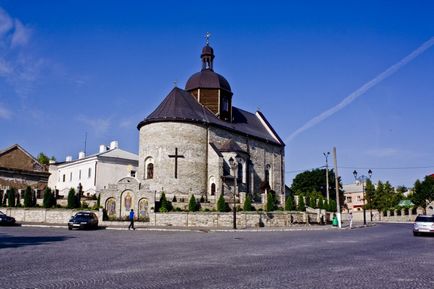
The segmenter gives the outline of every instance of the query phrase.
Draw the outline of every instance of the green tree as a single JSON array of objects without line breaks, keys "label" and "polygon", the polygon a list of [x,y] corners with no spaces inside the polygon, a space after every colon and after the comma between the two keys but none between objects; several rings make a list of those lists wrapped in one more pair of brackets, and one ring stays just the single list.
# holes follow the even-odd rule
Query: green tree
[{"label": "green tree", "polygon": [[171,210],[172,206],[170,202],[168,201],[164,192],[162,192],[160,199],[160,205],[159,212],[163,213],[168,212]]},{"label": "green tree", "polygon": [[316,198],[314,196],[310,196],[309,201],[309,207],[314,208],[316,208],[317,207],[316,202]]},{"label": "green tree", "polygon": [[324,199],[321,195],[318,200],[318,206],[316,206],[320,209],[324,209]]},{"label": "green tree", "polygon": [[15,189],[13,188],[9,188],[11,189],[7,190],[8,206],[9,207],[15,207],[15,199],[16,201],[15,194]]},{"label": "green tree", "polygon": [[274,194],[271,191],[267,193],[267,200],[265,208],[265,211],[270,212],[275,210],[276,209],[276,205],[275,207],[276,202]]},{"label": "green tree", "polygon": [[[326,187],[326,169],[314,169],[312,170],[303,172],[297,175],[293,180],[290,190],[298,195],[303,194],[306,196],[309,192],[320,192],[326,198],[327,185]],[[329,170],[329,189],[330,199],[336,199],[336,195],[335,176],[333,169]],[[338,179],[339,184],[340,198],[342,206],[344,201],[343,194],[342,185],[340,177]]]},{"label": "green tree", "polygon": [[285,201],[285,210],[288,211],[293,211],[295,208],[294,204],[294,200],[292,196],[291,195],[287,197]]},{"label": "green tree", "polygon": [[50,160],[49,157],[42,152],[40,152],[37,157],[38,162],[44,165],[48,165]]},{"label": "green tree", "polygon": [[217,211],[221,212],[225,212],[228,211],[228,206],[225,201],[224,198],[223,194],[220,194],[217,204]]},{"label": "green tree", "polygon": [[16,207],[20,207],[21,205],[21,195],[19,191],[16,193]]},{"label": "green tree", "polygon": [[331,199],[328,203],[328,211],[331,212],[336,212],[337,210],[337,206],[336,201]]},{"label": "green tree", "polygon": [[251,199],[249,195],[246,195],[246,196],[243,206],[243,210],[246,211],[252,211],[252,208]]},{"label": "green tree", "polygon": [[418,179],[415,183],[413,191],[414,191],[412,197],[412,201],[415,205],[423,208],[425,214],[426,214],[426,210],[427,204],[431,203],[434,199],[434,177],[430,176],[425,176],[424,180],[421,183]]},{"label": "green tree", "polygon": [[96,205],[96,207],[98,210],[101,206],[101,194],[98,194]]},{"label": "green tree", "polygon": [[77,198],[76,193],[74,188],[70,188],[69,193],[68,191],[67,206],[70,209],[77,208],[80,206],[77,206]]},{"label": "green tree", "polygon": [[43,207],[46,208],[50,208],[54,206],[55,206],[55,198],[53,193],[49,187],[48,187],[44,190],[43,201]]},{"label": "green tree", "polygon": [[27,187],[24,194],[24,207],[31,207],[33,206],[33,202],[32,198],[33,196],[33,192],[30,186],[27,186]]},{"label": "green tree", "polygon": [[303,196],[299,196],[298,200],[298,204],[297,209],[299,211],[305,211],[306,209],[304,198]]},{"label": "green tree", "polygon": [[189,212],[193,212],[197,211],[198,207],[196,200],[193,194],[192,194],[190,198],[188,207],[189,211]]}]

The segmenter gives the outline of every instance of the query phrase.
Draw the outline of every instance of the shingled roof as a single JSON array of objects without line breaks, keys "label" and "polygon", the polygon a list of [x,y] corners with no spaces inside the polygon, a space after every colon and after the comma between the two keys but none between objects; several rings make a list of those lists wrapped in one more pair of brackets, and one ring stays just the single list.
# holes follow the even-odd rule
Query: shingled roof
[{"label": "shingled roof", "polygon": [[237,132],[242,135],[246,135],[264,140],[264,141],[284,146],[283,142],[265,118],[260,112],[256,114],[251,113],[235,107],[232,108],[233,118],[232,122],[227,122],[222,120],[217,117],[209,110],[201,104],[188,92],[179,88],[175,87],[151,114],[138,124],[137,128],[140,129],[141,127],[150,123],[169,121],[199,123],[215,126]]}]

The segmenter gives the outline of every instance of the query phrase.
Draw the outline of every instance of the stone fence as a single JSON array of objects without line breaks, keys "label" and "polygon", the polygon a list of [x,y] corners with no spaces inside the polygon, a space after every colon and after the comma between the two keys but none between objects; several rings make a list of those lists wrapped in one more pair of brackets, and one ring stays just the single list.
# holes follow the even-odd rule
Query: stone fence
[{"label": "stone fence", "polygon": [[[64,224],[66,225],[72,215],[81,210],[75,209],[56,209],[34,208],[6,208],[2,207],[0,210],[4,213],[15,218],[18,223],[23,222],[36,223],[59,224]],[[102,220],[102,212],[94,211],[97,215],[99,220]]]},{"label": "stone fence", "polygon": [[[243,228],[268,227],[285,227],[297,224],[323,224],[330,221],[330,214],[322,210],[316,210],[309,212],[281,211],[268,213],[262,212],[237,212],[237,228]],[[138,221],[135,223],[148,227],[203,227],[226,228],[232,228],[233,224],[233,213],[209,212],[171,212],[167,213],[151,213],[147,222]],[[61,209],[27,208],[0,208],[4,213],[15,218],[17,222],[57,224],[67,224],[68,220],[79,210]],[[118,225],[124,225],[128,223],[124,221],[103,221],[103,211],[95,211],[99,219],[99,224],[103,226]]]},{"label": "stone fence", "polygon": [[[384,212],[380,212],[377,210],[366,210],[366,221],[369,222],[371,221],[371,211],[372,213],[372,221],[375,222],[414,222],[414,221],[418,214],[423,214],[423,210],[421,207],[416,209],[411,209],[389,210]],[[353,211],[353,222],[363,222],[363,210],[361,211]],[[342,221],[348,221],[348,213],[342,213]]]}]

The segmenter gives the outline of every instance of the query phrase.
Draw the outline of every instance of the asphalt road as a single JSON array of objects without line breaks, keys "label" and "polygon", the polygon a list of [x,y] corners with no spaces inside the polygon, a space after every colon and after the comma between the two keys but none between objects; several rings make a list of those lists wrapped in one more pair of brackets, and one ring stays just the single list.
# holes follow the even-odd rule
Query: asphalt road
[{"label": "asphalt road", "polygon": [[186,232],[115,231],[111,230],[83,231],[69,231],[65,229],[46,228],[0,227],[0,288],[310,288],[434,288],[434,237],[413,237],[410,224],[381,224],[374,227],[348,230],[274,232],[216,232],[212,233]]}]

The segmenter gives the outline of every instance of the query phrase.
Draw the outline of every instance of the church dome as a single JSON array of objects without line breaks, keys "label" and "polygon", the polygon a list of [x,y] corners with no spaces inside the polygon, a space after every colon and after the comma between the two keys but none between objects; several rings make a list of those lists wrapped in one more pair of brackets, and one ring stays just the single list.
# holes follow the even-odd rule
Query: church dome
[{"label": "church dome", "polygon": [[189,78],[184,89],[188,91],[199,88],[209,88],[227,90],[225,91],[231,92],[231,88],[228,82],[224,77],[217,73],[211,70],[207,69],[194,74]]},{"label": "church dome", "polygon": [[231,88],[228,81],[221,75],[214,72],[213,67],[213,61],[215,57],[213,48],[207,43],[202,49],[201,57],[202,61],[202,70],[199,72],[192,75],[188,80],[185,87],[185,90],[189,91],[200,88],[221,89],[226,91],[231,92]]}]

